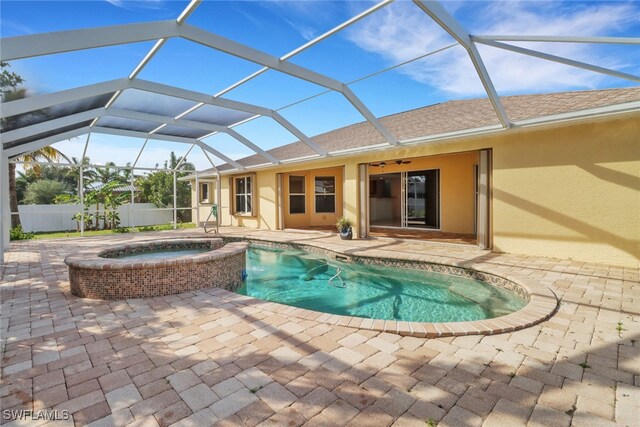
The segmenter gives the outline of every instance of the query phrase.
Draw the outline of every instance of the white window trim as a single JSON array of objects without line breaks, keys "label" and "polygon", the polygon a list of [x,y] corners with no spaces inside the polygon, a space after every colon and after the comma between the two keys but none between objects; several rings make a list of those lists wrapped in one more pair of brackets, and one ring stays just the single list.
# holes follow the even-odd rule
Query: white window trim
[{"label": "white window trim", "polygon": [[[330,175],[319,175],[314,177],[314,195],[313,199],[314,203],[314,214],[336,214],[337,203],[336,198],[337,180],[336,176]],[[316,199],[317,195],[329,196],[334,195],[334,207],[332,212],[317,212]],[[319,178],[333,178],[334,182],[334,193],[318,193],[316,190],[316,180]]]},{"label": "white window trim", "polygon": [[[200,198],[199,203],[204,204],[212,204],[213,202],[211,198],[211,182],[201,182],[199,183],[200,187]],[[205,185],[207,189],[206,194],[207,192],[207,198],[203,197]]]},{"label": "white window trim", "polygon": [[[288,187],[289,191],[288,208],[288,215],[307,215],[306,208],[306,175],[292,175],[294,174],[288,176]],[[291,213],[291,196],[304,196],[304,212],[300,213],[299,212],[295,213]],[[295,193],[291,192],[291,177],[303,178],[303,193]]]},{"label": "white window trim", "polygon": [[[246,175],[234,176],[233,179],[233,212],[233,216],[251,217],[255,216],[256,207],[254,201],[255,203],[254,193],[255,195],[255,174],[248,174]],[[246,192],[239,194],[250,197],[251,203],[251,211],[247,212],[238,210],[237,201],[237,196],[239,195],[237,191],[237,181],[240,179],[249,179],[251,182],[251,190],[248,194],[245,189]],[[246,180],[245,182],[245,187],[246,189]]]}]

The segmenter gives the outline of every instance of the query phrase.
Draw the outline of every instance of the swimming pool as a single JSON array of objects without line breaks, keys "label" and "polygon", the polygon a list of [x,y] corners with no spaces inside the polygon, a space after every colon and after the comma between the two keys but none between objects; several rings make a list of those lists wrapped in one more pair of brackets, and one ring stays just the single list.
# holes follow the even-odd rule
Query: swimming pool
[{"label": "swimming pool", "polygon": [[524,307],[528,301],[509,290],[469,278],[425,271],[342,262],[294,249],[270,249],[252,246],[247,252],[247,279],[236,292],[260,299],[312,310],[341,315],[376,319],[418,322],[451,322],[470,321],[494,318],[514,312]]}]

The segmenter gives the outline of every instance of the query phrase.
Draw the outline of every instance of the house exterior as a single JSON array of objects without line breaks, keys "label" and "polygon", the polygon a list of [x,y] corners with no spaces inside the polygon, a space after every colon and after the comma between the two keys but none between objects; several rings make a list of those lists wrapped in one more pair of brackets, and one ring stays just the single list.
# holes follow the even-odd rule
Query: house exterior
[{"label": "house exterior", "polygon": [[451,101],[385,117],[379,119],[401,143],[389,146],[367,122],[359,123],[311,138],[331,154],[325,157],[316,156],[300,141],[268,151],[282,163],[266,164],[259,154],[238,160],[246,169],[240,170],[228,164],[202,174],[192,178],[193,206],[198,208],[201,224],[207,216],[212,202],[219,204],[220,224],[269,230],[331,227],[341,215],[351,218],[355,222],[354,237],[367,238],[374,229],[406,230],[422,233],[438,232],[471,236],[479,246],[499,252],[610,264],[638,268],[640,256],[640,88],[630,88],[507,97],[500,98],[515,127],[502,130],[488,99]]}]

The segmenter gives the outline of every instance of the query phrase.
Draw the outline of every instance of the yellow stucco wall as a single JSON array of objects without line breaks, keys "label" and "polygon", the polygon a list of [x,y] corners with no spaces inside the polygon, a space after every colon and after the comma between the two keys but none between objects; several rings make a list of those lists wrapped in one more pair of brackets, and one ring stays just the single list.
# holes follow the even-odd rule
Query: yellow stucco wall
[{"label": "yellow stucco wall", "polygon": [[504,252],[545,256],[638,267],[640,255],[640,118],[636,114],[635,118],[619,119],[519,134],[516,138],[506,136],[495,139],[493,154],[493,229],[494,249]]},{"label": "yellow stucco wall", "polygon": [[[635,267],[640,266],[640,112],[531,128],[513,129],[505,132],[391,149],[383,151],[330,158],[283,166],[256,172],[260,196],[259,217],[235,219],[229,216],[228,178],[223,176],[222,187],[223,223],[275,230],[277,224],[276,193],[276,173],[316,168],[344,167],[344,215],[358,220],[358,164],[397,159],[467,152],[488,148],[492,149],[493,161],[491,206],[493,246],[496,251],[596,262]],[[446,212],[444,200],[441,220],[444,231],[446,221],[451,221],[455,212],[469,212],[465,209],[456,210],[457,203],[451,203],[451,211]],[[462,218],[446,225],[447,229],[463,232],[470,218]],[[451,177],[462,180],[456,184],[463,188],[467,179],[454,173]],[[443,163],[447,156],[432,160]]]},{"label": "yellow stucco wall", "polygon": [[[343,214],[343,167],[328,168],[299,170],[283,174],[283,186],[284,228],[296,228],[314,226],[330,226],[336,223],[338,218]],[[315,192],[315,177],[335,177],[335,213],[316,213],[314,200]],[[304,214],[289,214],[289,175],[305,176],[305,182],[306,192],[305,196],[306,208]]]}]

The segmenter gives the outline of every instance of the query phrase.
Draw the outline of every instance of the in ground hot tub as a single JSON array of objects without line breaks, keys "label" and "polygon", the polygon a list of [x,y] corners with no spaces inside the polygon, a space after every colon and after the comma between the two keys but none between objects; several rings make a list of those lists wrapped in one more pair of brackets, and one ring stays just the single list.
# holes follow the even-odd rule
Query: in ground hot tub
[{"label": "in ground hot tub", "polygon": [[210,287],[216,287],[234,291],[241,285],[245,272],[247,242],[223,243],[222,239],[214,238],[206,239],[178,239],[142,242],[85,250],[66,256],[65,261],[69,269],[69,277],[72,294],[81,297],[99,299],[122,299],[170,295]]}]

